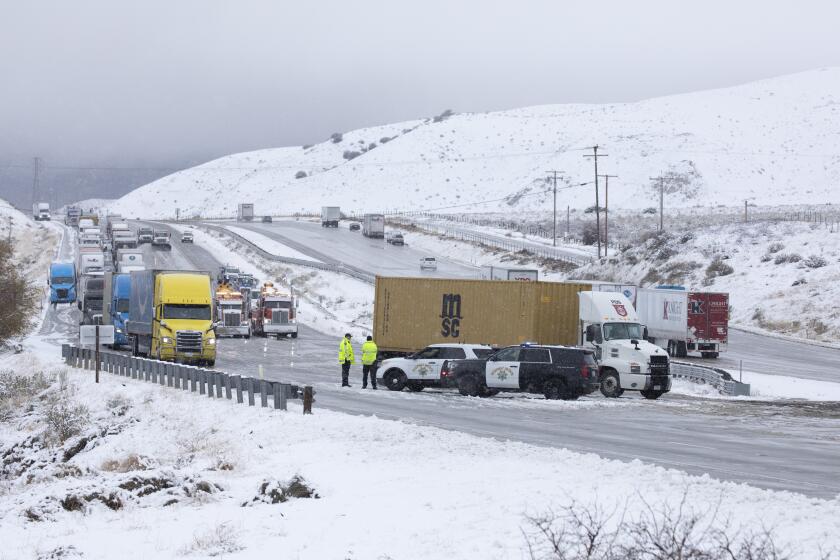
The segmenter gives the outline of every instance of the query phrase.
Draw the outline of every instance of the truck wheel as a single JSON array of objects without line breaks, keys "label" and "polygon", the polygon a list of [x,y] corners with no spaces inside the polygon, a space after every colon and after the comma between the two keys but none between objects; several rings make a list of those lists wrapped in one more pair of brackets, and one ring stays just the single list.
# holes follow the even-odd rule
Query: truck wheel
[{"label": "truck wheel", "polygon": [[215,360],[207,360],[206,363],[207,367],[211,367],[210,368],[214,367],[215,364]]},{"label": "truck wheel", "polygon": [[680,341],[676,343],[676,353],[677,357],[682,358],[687,357],[687,346],[685,341]]},{"label": "truck wheel", "polygon": [[406,384],[406,375],[400,370],[395,368],[387,371],[383,376],[383,380],[388,389],[394,391],[402,391]]},{"label": "truck wheel", "polygon": [[652,400],[656,400],[665,393],[663,391],[644,390],[640,393],[645,399]]},{"label": "truck wheel", "polygon": [[676,353],[676,342],[672,340],[669,340],[667,344],[667,354],[671,357],[675,357]]},{"label": "truck wheel", "polygon": [[618,398],[623,392],[620,386],[620,382],[617,374],[613,372],[607,372],[601,378],[601,383],[600,390],[603,395],[608,398]]},{"label": "truck wheel", "polygon": [[424,385],[420,382],[413,381],[409,381],[407,382],[407,386],[411,392],[419,392],[423,390],[424,389]]},{"label": "truck wheel", "polygon": [[298,333],[297,332],[293,332],[292,334],[291,332],[291,337],[296,339],[298,337]]},{"label": "truck wheel", "polygon": [[479,385],[477,380],[474,375],[468,375],[470,374],[462,376],[458,381],[458,390],[461,395],[474,397],[479,395]]}]

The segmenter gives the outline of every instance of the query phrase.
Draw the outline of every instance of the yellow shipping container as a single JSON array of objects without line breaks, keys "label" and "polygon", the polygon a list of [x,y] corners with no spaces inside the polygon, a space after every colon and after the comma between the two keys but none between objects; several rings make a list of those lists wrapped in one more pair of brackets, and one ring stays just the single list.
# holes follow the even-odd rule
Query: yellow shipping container
[{"label": "yellow shipping container", "polygon": [[502,346],[530,341],[545,344],[577,344],[579,336],[578,307],[578,292],[591,290],[591,284],[577,283],[530,282],[489,280],[377,277],[375,291],[374,338],[381,349],[387,352],[412,352],[434,343],[478,343]]}]

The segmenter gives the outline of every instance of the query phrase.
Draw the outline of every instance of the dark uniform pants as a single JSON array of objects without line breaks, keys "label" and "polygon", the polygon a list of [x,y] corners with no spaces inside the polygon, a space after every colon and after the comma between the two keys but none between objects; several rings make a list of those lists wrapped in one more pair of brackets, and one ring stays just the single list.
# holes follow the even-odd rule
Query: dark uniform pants
[{"label": "dark uniform pants", "polygon": [[341,364],[342,368],[342,386],[349,386],[349,373],[352,362],[346,361]]},{"label": "dark uniform pants", "polygon": [[370,365],[363,365],[363,388],[367,388],[368,378],[369,373],[372,386],[375,390],[377,388],[376,373],[376,367],[374,363]]}]

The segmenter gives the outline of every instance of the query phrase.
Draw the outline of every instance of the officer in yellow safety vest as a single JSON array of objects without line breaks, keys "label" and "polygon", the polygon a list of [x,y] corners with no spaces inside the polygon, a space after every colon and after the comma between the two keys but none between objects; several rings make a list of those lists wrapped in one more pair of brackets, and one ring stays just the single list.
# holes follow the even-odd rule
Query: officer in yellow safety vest
[{"label": "officer in yellow safety vest", "polygon": [[366,342],[362,346],[363,381],[363,389],[367,388],[368,378],[368,374],[370,374],[372,389],[377,390],[376,369],[375,361],[376,363],[378,348],[371,336],[367,336]]},{"label": "officer in yellow safety vest", "polygon": [[350,387],[349,380],[349,374],[350,366],[355,363],[354,358],[353,348],[350,340],[352,336],[350,333],[346,333],[339,346],[339,362],[342,368],[342,387]]}]

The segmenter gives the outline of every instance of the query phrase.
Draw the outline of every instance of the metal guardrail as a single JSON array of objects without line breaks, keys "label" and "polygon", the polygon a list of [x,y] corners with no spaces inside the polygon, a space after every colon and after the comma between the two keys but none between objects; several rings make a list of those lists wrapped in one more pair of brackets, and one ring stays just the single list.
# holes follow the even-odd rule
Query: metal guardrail
[{"label": "metal guardrail", "polygon": [[707,384],[716,388],[723,394],[730,396],[750,396],[750,385],[734,380],[728,372],[722,369],[699,365],[691,363],[670,361],[670,370],[673,377],[687,380],[696,383]]},{"label": "metal guardrail", "polygon": [[344,274],[369,284],[374,285],[376,276],[365,273],[343,264],[325,263],[275,255],[265,250],[246,238],[224,227],[201,223],[201,226],[231,237],[240,242],[247,245],[255,251],[262,257],[268,260],[285,264],[295,265]]},{"label": "metal guardrail", "polygon": [[[246,398],[249,406],[255,406],[257,396],[262,407],[268,407],[269,396],[272,396],[273,408],[280,410],[287,410],[287,399],[302,399],[304,406],[304,413],[311,413],[311,406],[315,392],[311,386],[302,387],[297,385],[230,374],[221,371],[133,356],[126,354],[99,351],[99,355],[101,371],[186,391],[197,392],[210,398],[225,398],[243,404]],[[82,348],[64,343],[62,347],[62,356],[68,366],[91,370],[96,370],[96,352],[92,349]]]}]

